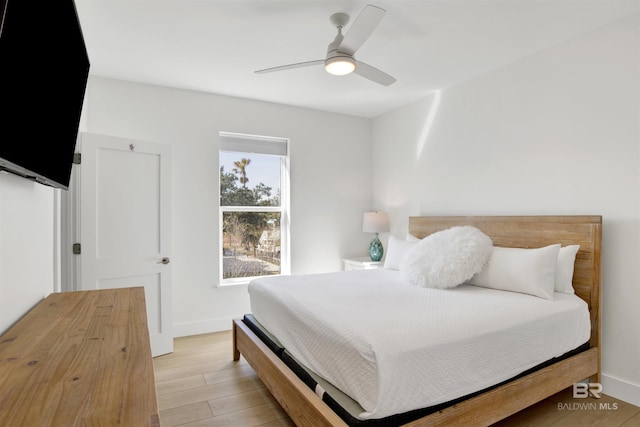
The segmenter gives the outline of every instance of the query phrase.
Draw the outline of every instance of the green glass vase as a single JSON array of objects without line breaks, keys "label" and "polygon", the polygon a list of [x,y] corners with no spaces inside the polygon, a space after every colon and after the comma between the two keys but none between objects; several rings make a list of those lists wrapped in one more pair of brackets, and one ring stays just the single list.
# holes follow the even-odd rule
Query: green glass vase
[{"label": "green glass vase", "polygon": [[369,246],[369,254],[372,261],[379,261],[382,259],[383,253],[383,246],[381,242],[378,237],[378,233],[375,233],[372,241]]}]

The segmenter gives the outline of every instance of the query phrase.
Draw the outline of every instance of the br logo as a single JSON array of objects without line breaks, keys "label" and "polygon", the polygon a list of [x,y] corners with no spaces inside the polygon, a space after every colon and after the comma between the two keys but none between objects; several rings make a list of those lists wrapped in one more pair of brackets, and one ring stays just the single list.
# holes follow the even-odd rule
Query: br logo
[{"label": "br logo", "polygon": [[601,383],[573,383],[573,398],[586,398],[590,395],[594,397],[599,399],[601,397],[602,387]]}]

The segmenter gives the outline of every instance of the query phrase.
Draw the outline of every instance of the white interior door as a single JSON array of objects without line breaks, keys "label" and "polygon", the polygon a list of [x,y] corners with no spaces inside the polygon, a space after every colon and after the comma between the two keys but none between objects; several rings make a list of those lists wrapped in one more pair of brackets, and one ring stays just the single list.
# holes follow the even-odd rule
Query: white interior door
[{"label": "white interior door", "polygon": [[79,290],[84,290],[144,286],[152,353],[155,357],[173,351],[171,304],[171,250],[170,233],[171,147],[167,145],[94,134],[82,133],[81,138],[82,161],[80,167],[80,241],[81,245]]}]

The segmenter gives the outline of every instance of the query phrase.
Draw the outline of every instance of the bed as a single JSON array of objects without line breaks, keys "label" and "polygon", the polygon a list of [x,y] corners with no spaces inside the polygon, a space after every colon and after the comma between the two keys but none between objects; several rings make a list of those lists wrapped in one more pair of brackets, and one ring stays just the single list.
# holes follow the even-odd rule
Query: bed
[{"label": "bed", "polygon": [[[469,425],[489,425],[587,378],[594,382],[600,382],[600,269],[601,216],[542,216],[530,217],[518,216],[514,217],[410,217],[409,222],[409,233],[418,239],[458,225],[473,225],[490,237],[496,247],[537,248],[551,244],[580,245],[575,261],[572,283],[575,293],[588,309],[587,318],[587,330],[588,346],[579,346],[561,358],[553,358],[547,363],[538,365],[508,380],[498,382],[477,392],[466,394],[463,399],[455,399],[438,402],[429,412],[411,411],[412,417],[397,418],[403,422],[391,423],[411,426],[464,424]],[[323,402],[322,393],[316,394],[318,378],[309,379],[287,360],[284,349],[278,349],[278,337],[265,337],[252,321],[252,317],[233,321],[235,361],[242,354],[297,425],[347,425],[343,414],[334,406]]]}]

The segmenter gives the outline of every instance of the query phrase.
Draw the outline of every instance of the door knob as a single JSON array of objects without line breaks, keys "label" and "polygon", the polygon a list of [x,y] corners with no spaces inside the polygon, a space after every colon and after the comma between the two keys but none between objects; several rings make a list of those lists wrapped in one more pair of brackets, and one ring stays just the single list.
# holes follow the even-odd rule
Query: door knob
[{"label": "door knob", "polygon": [[163,264],[165,265],[170,263],[170,258],[167,257],[163,257],[161,261],[157,262],[157,264]]}]

